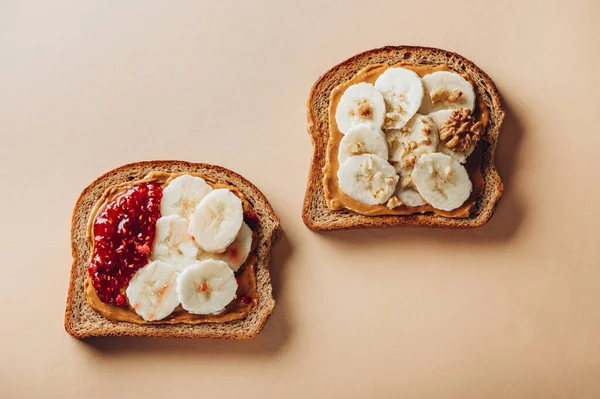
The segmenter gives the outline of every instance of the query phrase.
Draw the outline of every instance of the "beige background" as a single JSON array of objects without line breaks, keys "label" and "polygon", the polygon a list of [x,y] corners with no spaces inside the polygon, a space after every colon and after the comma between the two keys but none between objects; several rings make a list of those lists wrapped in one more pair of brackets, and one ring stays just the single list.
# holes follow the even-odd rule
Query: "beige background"
[{"label": "beige background", "polygon": [[[599,197],[598,110],[600,103],[598,1],[404,1],[368,2],[331,0],[322,2],[178,1],[0,1],[0,218],[2,327],[0,331],[0,397],[76,398],[199,397],[224,398],[341,397],[350,398],[600,398],[600,216],[594,211]],[[82,189],[97,176],[121,164],[143,159],[179,159],[220,164],[243,174],[265,192],[282,221],[285,233],[274,252],[271,265],[278,307],[260,337],[242,342],[115,338],[77,341],[62,329],[70,263],[70,211]],[[474,61],[496,81],[508,111],[499,144],[498,167],[507,189],[492,221],[483,229],[468,231],[396,229],[315,234],[304,228],[300,215],[312,147],[305,129],[305,102],[312,83],[331,66],[360,51],[388,44],[422,44],[454,50]]]}]

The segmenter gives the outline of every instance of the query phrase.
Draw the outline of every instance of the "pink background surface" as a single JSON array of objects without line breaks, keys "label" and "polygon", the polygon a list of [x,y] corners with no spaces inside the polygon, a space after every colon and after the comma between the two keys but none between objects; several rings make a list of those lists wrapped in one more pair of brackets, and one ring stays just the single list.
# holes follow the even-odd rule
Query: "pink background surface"
[{"label": "pink background surface", "polygon": [[[0,207],[2,260],[0,286],[3,319],[0,334],[1,397],[96,398],[228,397],[259,398],[343,397],[348,398],[600,398],[600,260],[598,199],[600,170],[598,108],[600,103],[599,2],[587,1],[329,1],[325,2],[141,1],[56,1],[0,1],[0,174],[3,185]],[[63,318],[71,258],[69,235],[71,210],[82,189],[100,174],[125,163],[150,159],[178,159],[221,164],[246,176],[266,194],[282,221],[284,235],[274,251],[271,265],[278,305],[262,334],[256,340],[239,342],[119,338],[76,341],[64,331]],[[361,51],[389,44],[429,45],[455,51],[474,61],[496,81],[508,111],[498,147],[498,167],[507,189],[491,222],[483,229],[468,231],[395,229],[314,234],[304,227],[300,215],[312,147],[306,131],[305,103],[312,83],[333,65]]]}]

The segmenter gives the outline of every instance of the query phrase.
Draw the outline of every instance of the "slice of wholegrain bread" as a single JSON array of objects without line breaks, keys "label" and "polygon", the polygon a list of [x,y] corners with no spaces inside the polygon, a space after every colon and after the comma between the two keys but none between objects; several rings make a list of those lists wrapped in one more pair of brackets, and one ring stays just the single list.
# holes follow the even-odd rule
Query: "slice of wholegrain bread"
[{"label": "slice of wholegrain bread", "polygon": [[[83,338],[93,336],[139,336],[242,339],[256,336],[261,330],[274,308],[275,302],[272,295],[272,289],[268,266],[271,248],[278,235],[280,223],[267,199],[258,188],[238,174],[222,167],[207,164],[178,161],[148,161],[129,164],[115,169],[98,178],[83,191],[74,208],[71,233],[73,262],[65,316],[65,327],[68,333],[77,338]],[[84,283],[91,249],[86,240],[86,228],[91,210],[107,187],[133,180],[141,179],[151,171],[178,172],[198,172],[215,181],[225,183],[239,188],[252,206],[259,219],[258,234],[256,273],[258,297],[258,305],[249,315],[242,319],[224,323],[184,324],[151,324],[142,325],[125,322],[113,322],[97,313],[89,306],[84,293]]]},{"label": "slice of wholegrain bread", "polygon": [[[494,163],[494,155],[500,128],[504,115],[499,93],[495,85],[488,75],[479,68],[474,63],[455,53],[435,48],[408,46],[389,46],[361,53],[337,65],[320,77],[312,87],[307,104],[308,132],[312,139],[314,150],[302,214],[305,223],[311,230],[333,230],[371,227],[416,226],[456,228],[468,228],[481,226],[489,220],[502,193],[503,186]],[[417,65],[435,65],[446,64],[454,71],[467,74],[475,84],[476,93],[484,102],[490,112],[490,120],[483,139],[482,154],[482,171],[485,187],[468,218],[453,219],[431,214],[419,214],[404,216],[364,216],[349,210],[332,210],[327,207],[324,195],[322,171],[326,161],[326,151],[329,138],[329,108],[331,92],[335,87],[351,78],[360,70],[371,64],[396,64],[401,62]]]}]

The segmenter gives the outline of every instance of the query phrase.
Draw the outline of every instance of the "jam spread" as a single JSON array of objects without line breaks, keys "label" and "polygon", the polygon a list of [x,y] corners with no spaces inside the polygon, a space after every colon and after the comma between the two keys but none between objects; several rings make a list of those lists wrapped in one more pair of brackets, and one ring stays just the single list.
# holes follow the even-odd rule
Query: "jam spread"
[{"label": "jam spread", "polygon": [[243,215],[244,222],[246,223],[251,230],[255,231],[258,226],[259,222],[258,216],[253,212],[251,211],[245,211]]},{"label": "jam spread", "polygon": [[160,185],[155,183],[142,183],[131,186],[122,194],[116,197],[102,208],[95,219],[93,227],[94,241],[92,258],[88,268],[88,274],[100,300],[105,303],[122,307],[126,307],[126,300],[123,294],[130,280],[137,270],[148,263],[148,259],[154,238],[156,221],[160,216],[160,203],[162,196],[162,189]]}]

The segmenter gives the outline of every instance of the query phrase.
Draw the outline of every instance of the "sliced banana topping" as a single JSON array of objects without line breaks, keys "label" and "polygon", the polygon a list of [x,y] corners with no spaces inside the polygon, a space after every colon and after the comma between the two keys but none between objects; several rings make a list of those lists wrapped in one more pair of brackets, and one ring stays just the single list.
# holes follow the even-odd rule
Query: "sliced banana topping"
[{"label": "sliced banana topping", "polygon": [[416,207],[426,205],[426,202],[416,189],[409,187],[402,187],[398,186],[396,190],[395,194],[401,202],[407,205],[412,207]]},{"label": "sliced banana topping", "polygon": [[150,256],[152,260],[158,260],[171,264],[179,271],[195,261],[198,254],[198,247],[190,235],[188,229],[188,220],[184,219],[177,215],[170,215],[159,218],[156,223],[155,237],[153,247]]},{"label": "sliced banana topping", "polygon": [[[392,162],[399,176],[399,180],[392,198],[397,198],[399,203],[414,207],[426,205],[426,201],[421,196],[417,190],[411,176],[414,164],[407,166],[398,162]],[[390,205],[388,202],[388,208]]]},{"label": "sliced banana topping", "polygon": [[249,226],[245,223],[243,223],[238,235],[232,244],[228,246],[226,250],[221,254],[217,254],[206,252],[202,252],[198,255],[198,259],[202,260],[207,259],[224,260],[235,273],[244,263],[248,257],[252,246],[253,237],[253,233]]},{"label": "sliced banana topping", "polygon": [[339,168],[337,175],[341,190],[347,195],[353,199],[359,202],[370,205],[374,205],[383,203],[387,201],[393,193],[398,180],[398,176],[393,166],[383,159],[375,155],[369,154],[364,154],[348,158]]},{"label": "sliced banana topping", "polygon": [[388,130],[386,135],[389,151],[389,159],[390,161],[399,163],[401,167],[411,169],[418,157],[423,154],[428,153],[435,152],[439,143],[437,126],[429,117],[417,114],[401,129]]},{"label": "sliced banana topping", "polygon": [[423,84],[418,75],[414,71],[404,68],[399,67],[395,68],[389,68],[382,74],[379,77],[375,83],[375,88],[381,92],[385,101],[386,111],[385,110],[384,128],[389,129],[401,129],[413,117],[421,105],[424,94]]},{"label": "sliced banana topping", "polygon": [[383,98],[380,92],[375,89],[373,85],[363,82],[351,86],[347,88],[341,97],[336,110],[336,121],[340,132],[345,133],[352,127],[362,123],[368,123],[378,128],[382,127],[385,111],[385,106]]},{"label": "sliced banana topping", "polygon": [[349,129],[341,140],[338,153],[338,160],[340,164],[344,163],[347,159],[353,156],[365,154],[374,154],[384,159],[388,159],[388,148],[386,143],[385,136],[379,128],[369,124],[359,124]]},{"label": "sliced banana topping", "polygon": [[174,179],[163,189],[163,196],[161,202],[161,216],[178,215],[183,218],[188,218],[202,199],[213,190],[211,186],[207,184],[205,180],[199,177],[189,175],[185,174]]},{"label": "sliced banana topping", "polygon": [[423,199],[436,208],[442,210],[450,211],[459,207],[468,199],[472,190],[472,185],[465,167],[456,160],[447,155],[439,153],[432,153],[420,156],[416,162],[411,177],[418,191],[422,195]]},{"label": "sliced banana topping", "polygon": [[216,253],[222,253],[234,241],[238,234],[243,222],[243,209],[241,200],[228,189],[217,189],[206,195],[198,205],[190,218],[189,231],[196,242],[204,251]]},{"label": "sliced banana topping", "polygon": [[126,294],[130,304],[138,315],[147,321],[151,321],[160,320],[172,313],[179,303],[176,287],[177,271],[172,265],[161,261],[153,261],[138,270],[131,279],[127,288]]},{"label": "sliced banana topping", "polygon": [[444,153],[451,156],[460,162],[465,163],[467,158],[474,150],[483,135],[484,128],[482,122],[475,122],[469,109],[440,110],[429,115],[439,128],[440,141],[439,150]]},{"label": "sliced banana topping", "polygon": [[[428,204],[437,209],[449,211],[461,206],[470,196],[472,184],[465,168],[461,165],[473,151],[485,131],[482,122],[476,122],[472,116],[475,105],[476,95],[472,84],[459,73],[440,71],[425,75],[422,79],[412,70],[400,67],[385,69],[373,85],[362,83],[349,87],[342,97],[336,111],[336,120],[340,129],[345,135],[340,142],[338,157],[340,166],[337,173],[340,190],[356,201],[369,205],[385,204],[390,209],[403,205],[415,207]],[[379,111],[379,97],[374,92],[380,92],[385,111],[381,114],[373,111]],[[370,119],[366,122],[360,119],[361,105]]]},{"label": "sliced banana topping", "polygon": [[422,114],[428,114],[440,110],[446,109],[465,108],[473,111],[475,103],[475,93],[472,84],[459,74],[446,71],[440,71],[425,75],[422,79],[424,87],[425,93],[419,112]]},{"label": "sliced banana topping", "polygon": [[235,298],[238,285],[233,272],[226,262],[219,260],[208,259],[201,261],[195,262],[182,271],[177,278],[177,288],[178,298],[183,308],[189,312],[195,314],[206,314],[219,313]]}]

